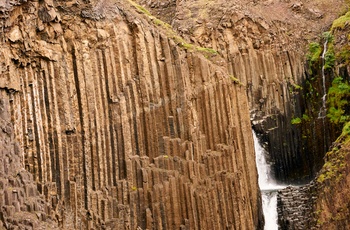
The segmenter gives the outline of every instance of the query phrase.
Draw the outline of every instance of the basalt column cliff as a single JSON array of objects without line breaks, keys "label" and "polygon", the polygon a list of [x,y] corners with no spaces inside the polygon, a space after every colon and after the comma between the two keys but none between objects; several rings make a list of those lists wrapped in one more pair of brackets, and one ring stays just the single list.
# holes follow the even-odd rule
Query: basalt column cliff
[{"label": "basalt column cliff", "polygon": [[[313,76],[308,75],[308,68],[306,58],[308,43],[314,41],[330,26],[332,22],[345,8],[345,1],[273,0],[252,1],[248,0],[210,0],[206,1],[198,0],[185,1],[181,0],[154,1],[138,0],[138,2],[151,10],[153,14],[158,16],[169,23],[184,37],[199,45],[212,48],[217,51],[224,59],[218,62],[231,76],[240,80],[242,84],[246,86],[254,129],[262,135],[268,147],[274,173],[277,180],[287,183],[301,183],[311,180],[322,166],[323,162],[322,158],[335,137],[321,119],[317,120],[317,113],[321,107],[322,83],[318,78],[317,90],[321,96],[311,98],[304,95],[312,94],[307,83]],[[294,118],[301,123],[292,122]]]},{"label": "basalt column cliff", "polygon": [[[224,60],[221,64],[230,75],[238,79],[246,86],[254,129],[262,134],[268,146],[274,173],[277,180],[289,183],[298,183],[312,179],[323,163],[322,158],[335,137],[323,136],[324,133],[331,133],[326,125],[316,118],[321,104],[321,97],[312,100],[304,97],[308,90],[306,83],[310,78],[306,64],[307,43],[316,40],[338,15],[344,5],[344,1],[270,0],[254,1],[244,0],[236,1],[214,0],[203,1],[199,0],[191,1],[176,1],[174,17],[165,10],[164,20],[169,20],[179,33],[196,43],[202,46],[210,47],[218,51]],[[162,4],[156,4],[157,1],[139,1],[144,4],[151,2],[150,8],[161,15]],[[322,80],[318,82],[318,92],[322,91]],[[169,0],[165,7],[171,7],[174,1]],[[301,120],[300,124],[292,123],[297,117]],[[312,110],[316,111],[313,115]]]},{"label": "basalt column cliff", "polygon": [[[312,108],[310,99],[305,97],[309,89],[305,83],[310,78],[306,64],[307,44],[319,36],[334,20],[345,6],[344,1],[333,1],[281,0],[251,1],[247,0],[233,1],[215,0],[203,1],[197,0],[193,1],[177,1],[175,15],[171,22],[177,29],[184,36],[203,46],[210,47],[218,51],[225,60],[222,64],[232,76],[236,77],[246,86],[254,129],[263,135],[268,147],[276,179],[288,183],[299,183],[310,180],[321,167],[323,163],[322,159],[333,138],[324,135],[325,125],[317,119],[317,114],[311,114],[313,109],[318,112],[318,105]],[[291,123],[296,117],[303,121],[312,120],[308,125]],[[309,131],[307,135],[302,134],[305,130]],[[321,92],[322,82],[320,81],[319,87]]]},{"label": "basalt column cliff", "polygon": [[258,229],[262,227],[263,221],[249,116],[249,108],[245,88],[233,80],[225,71],[196,50],[186,51],[173,35],[172,31],[154,18],[142,12],[144,9],[129,1],[0,1],[0,152],[1,156],[0,173],[0,208],[1,226],[8,229],[52,229],[56,228],[67,229]]}]

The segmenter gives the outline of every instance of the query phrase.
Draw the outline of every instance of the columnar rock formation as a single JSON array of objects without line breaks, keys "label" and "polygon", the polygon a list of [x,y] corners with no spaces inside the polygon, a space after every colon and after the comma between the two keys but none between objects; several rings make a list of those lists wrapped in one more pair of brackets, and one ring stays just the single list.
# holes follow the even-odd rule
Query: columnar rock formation
[{"label": "columnar rock formation", "polygon": [[13,94],[10,92],[3,89],[0,92],[0,177],[0,196],[1,216],[0,229],[14,229],[18,227],[23,230],[25,227],[35,229],[53,229],[57,228],[57,224],[51,218],[51,210],[49,204],[45,200],[44,196],[37,191],[37,187],[32,175],[23,168],[22,160],[24,156],[18,143],[15,139],[13,124],[11,118],[13,114],[10,113],[13,106]]},{"label": "columnar rock formation", "polygon": [[[233,82],[223,70],[200,54],[185,51],[171,39],[166,36],[167,30],[157,27],[144,15],[140,15],[127,3],[118,1],[86,4],[82,2],[48,1],[18,1],[16,5],[1,6],[1,23],[2,27],[0,53],[1,60],[0,85],[2,108],[9,114],[2,126],[3,136],[10,135],[10,142],[0,148],[2,155],[12,156],[13,165],[5,162],[4,177],[9,179],[3,183],[19,187],[20,196],[10,199],[5,197],[16,193],[2,186],[1,212],[3,225],[20,223],[12,221],[16,215],[27,215],[27,212],[36,213],[41,221],[46,214],[63,229],[81,228],[88,229],[253,229],[261,228],[263,221],[249,116],[249,107],[244,87]],[[12,182],[11,173],[18,174],[22,182]],[[33,203],[26,204],[22,199],[31,199]],[[14,129],[9,133],[7,126]]]},{"label": "columnar rock formation", "polygon": [[[335,141],[325,156],[325,163],[315,180],[314,195],[316,198],[312,205],[314,217],[314,225],[318,229],[350,229],[350,185],[350,154],[349,137],[350,133],[349,128],[349,108],[347,104],[341,105],[329,103],[328,105],[333,107],[330,114],[335,126],[341,134]],[[336,85],[337,80],[333,81],[332,87],[327,96],[329,101],[336,101],[336,103],[343,101],[348,102],[348,98],[350,94],[349,84],[350,62],[349,39],[347,38],[350,32],[348,24],[350,12],[333,22],[331,31],[332,37],[331,44],[335,58],[333,65],[334,67],[331,72],[337,77],[338,81],[341,79],[342,84]],[[336,109],[342,109],[341,114],[335,114]],[[343,121],[336,122],[340,117],[345,118]],[[347,88],[344,92],[340,89]]]},{"label": "columnar rock formation", "polygon": [[314,183],[312,183],[305,186],[297,187],[288,187],[278,192],[277,204],[278,214],[279,226],[281,230],[296,229],[315,229],[313,225],[314,216],[313,209],[314,202],[316,197],[313,193],[315,192]]},{"label": "columnar rock formation", "polygon": [[[321,167],[323,163],[322,158],[331,142],[329,138],[323,139],[323,123],[319,122],[308,124],[304,126],[291,124],[291,120],[309,113],[310,101],[302,97],[304,87],[303,83],[308,77],[305,65],[305,54],[307,50],[307,43],[315,39],[338,15],[344,5],[344,1],[324,1],[320,2],[308,1],[251,1],[247,0],[233,1],[214,0],[204,1],[195,0],[191,1],[176,1],[175,13],[173,17],[170,13],[161,14],[160,8],[167,8],[174,5],[175,1],[167,1],[165,5],[156,0],[152,1],[137,0],[148,8],[155,14],[160,15],[174,27],[183,36],[196,43],[217,50],[224,59],[218,62],[233,76],[238,79],[247,87],[249,102],[254,128],[265,137],[270,152],[276,179],[288,182],[307,181],[311,179]],[[302,130],[312,130],[314,138],[309,135],[303,137]]]},{"label": "columnar rock formation", "polygon": [[[334,141],[325,156],[325,163],[315,179],[307,185],[294,188],[290,187],[279,192],[278,203],[279,201],[279,220],[282,229],[349,229],[350,223],[350,198],[349,194],[350,172],[349,121],[349,108],[347,104],[350,93],[349,80],[350,64],[350,56],[348,35],[350,31],[348,26],[350,12],[335,20],[326,36],[328,49],[326,50],[323,62],[327,65],[319,64],[317,61],[313,63],[313,77],[317,77],[322,79],[321,72],[318,68],[326,69],[325,79],[326,86],[330,85],[327,95],[327,117],[330,121],[330,127],[339,135],[337,139],[333,137]],[[329,134],[328,130],[323,130],[325,139]],[[327,118],[319,119],[323,122],[327,122]]]}]

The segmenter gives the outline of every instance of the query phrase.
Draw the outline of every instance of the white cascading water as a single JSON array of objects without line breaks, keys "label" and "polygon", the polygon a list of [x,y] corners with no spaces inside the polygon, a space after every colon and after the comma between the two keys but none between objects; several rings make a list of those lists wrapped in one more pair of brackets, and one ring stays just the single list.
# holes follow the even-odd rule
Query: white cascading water
[{"label": "white cascading water", "polygon": [[265,156],[265,150],[261,145],[254,131],[253,130],[254,144],[256,156],[256,161],[259,178],[259,186],[262,193],[262,200],[263,210],[265,218],[265,225],[264,230],[278,230],[278,224],[277,203],[277,191],[286,187],[278,184],[271,178],[271,171],[270,166],[267,162]]},{"label": "white cascading water", "polygon": [[[327,92],[326,85],[325,66],[325,61],[326,63],[325,57],[327,52],[328,38],[327,36],[326,39],[324,43],[323,52],[321,57],[322,59],[322,85],[323,91],[322,102],[322,106],[319,111],[318,116],[319,119],[322,119],[323,129],[324,134],[326,132],[325,127],[325,119],[327,112],[326,102]],[[326,143],[326,135],[323,135],[324,141],[324,143]],[[325,144],[324,146],[324,151],[327,152],[327,149]]]},{"label": "white cascading water", "polygon": [[322,106],[319,112],[318,117],[319,118],[325,118],[326,114],[326,98],[327,94],[326,87],[325,70],[325,56],[327,52],[327,48],[328,40],[327,38],[324,44],[322,56],[321,56],[323,64],[322,67],[322,81],[323,91],[322,102]]}]

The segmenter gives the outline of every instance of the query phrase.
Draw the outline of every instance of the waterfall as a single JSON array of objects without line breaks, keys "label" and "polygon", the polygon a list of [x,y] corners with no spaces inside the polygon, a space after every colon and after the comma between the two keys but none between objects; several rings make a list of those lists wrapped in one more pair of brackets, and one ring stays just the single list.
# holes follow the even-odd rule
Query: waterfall
[{"label": "waterfall", "polygon": [[322,87],[323,91],[322,102],[322,106],[319,112],[318,117],[319,118],[325,118],[326,114],[326,98],[327,94],[326,87],[325,70],[325,56],[327,52],[328,38],[326,38],[326,40],[324,44],[322,56],[321,55],[322,61],[322,71],[321,69],[322,77]]},{"label": "waterfall", "polygon": [[[325,56],[327,52],[328,38],[328,36],[326,36],[324,44],[322,56],[321,55],[322,61],[322,68],[321,72],[322,76],[322,88],[323,92],[322,101],[322,106],[319,111],[318,116],[319,119],[322,119],[323,131],[325,133],[326,133],[325,126],[325,118],[327,113],[326,100],[327,95],[326,82],[325,69],[325,65],[326,59],[325,61]],[[324,151],[327,152],[327,148],[325,144],[326,142],[326,135],[323,135],[324,147]]]},{"label": "waterfall", "polygon": [[265,225],[264,230],[278,230],[278,223],[277,202],[277,191],[286,187],[282,185],[278,185],[271,176],[271,170],[270,166],[266,160],[265,155],[265,150],[261,145],[254,131],[253,132],[254,144],[256,156],[256,161],[259,178],[259,186],[262,193],[262,200],[263,210],[265,218]]}]

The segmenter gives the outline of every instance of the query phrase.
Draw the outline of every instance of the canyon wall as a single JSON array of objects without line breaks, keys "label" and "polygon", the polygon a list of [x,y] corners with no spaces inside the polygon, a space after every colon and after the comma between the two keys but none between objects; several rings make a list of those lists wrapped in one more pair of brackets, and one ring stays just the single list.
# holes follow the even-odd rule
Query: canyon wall
[{"label": "canyon wall", "polygon": [[[6,143],[0,149],[4,156],[1,170],[4,179],[0,197],[2,224],[36,229],[47,223],[53,228],[74,229],[262,229],[263,221],[249,114],[249,107],[245,87],[231,79],[222,68],[197,52],[186,51],[167,35],[170,29],[155,25],[150,17],[127,2],[119,1],[90,2],[80,1],[48,1],[14,1],[1,3],[1,58],[0,87],[2,111],[1,141]],[[32,217],[33,221],[17,222],[17,216]]]},{"label": "canyon wall", "polygon": [[[342,135],[342,140],[338,139],[337,145],[333,147],[332,151],[329,151],[326,156],[326,162],[315,181],[317,186],[314,194],[316,194],[316,198],[312,207],[313,207],[313,225],[318,229],[349,229],[350,225],[350,197],[349,193],[350,191],[349,187],[350,183],[350,159],[349,133]],[[346,139],[347,139],[345,143],[339,144]]]},{"label": "canyon wall", "polygon": [[13,94],[10,92],[3,89],[0,92],[0,178],[0,196],[1,216],[0,229],[16,229],[17,226],[21,229],[29,228],[34,229],[57,229],[57,224],[51,217],[52,213],[49,205],[45,200],[44,196],[38,192],[36,184],[31,173],[30,173],[23,168],[22,160],[24,156],[21,147],[15,138],[12,120],[11,107],[13,107]]},{"label": "canyon wall", "polygon": [[[327,111],[327,115],[323,120],[328,123],[328,129],[324,131],[324,138],[328,138],[331,132],[338,135],[337,139],[333,137],[333,142],[324,157],[325,163],[314,179],[307,185],[300,187],[289,187],[279,192],[278,198],[279,222],[282,229],[349,229],[350,225],[350,199],[349,195],[350,175],[350,149],[349,145],[350,125],[350,112],[348,104],[350,95],[349,77],[350,69],[350,51],[349,47],[350,43],[348,36],[350,32],[349,24],[350,18],[350,12],[348,12],[335,20],[323,38],[328,40],[326,52],[322,50],[322,44],[313,43],[317,48],[314,53],[315,58],[312,67],[313,76],[314,80],[309,79],[308,84],[318,86],[317,79],[322,79],[320,69],[323,69],[325,74],[325,84],[327,88]],[[324,53],[324,58],[318,58]]]},{"label": "canyon wall", "polygon": [[350,42],[348,37],[350,33],[349,20],[350,22],[350,11],[343,15],[334,21],[330,30],[331,37],[330,44],[331,50],[333,55],[331,72],[334,77],[327,95],[328,107],[328,117],[339,134],[339,136],[334,142],[325,156],[325,163],[315,179],[315,195],[316,199],[313,203],[313,224],[318,229],[349,229],[350,225],[350,170],[350,147],[349,143],[350,129],[350,112],[348,103],[350,95],[350,80],[349,76],[350,70]]},{"label": "canyon wall", "polygon": [[[310,78],[306,64],[307,43],[317,40],[319,36],[331,23],[345,7],[345,1],[251,1],[247,0],[235,1],[168,1],[163,5],[158,1],[147,1],[139,0],[139,2],[171,24],[183,37],[199,45],[212,48],[217,51],[223,59],[217,61],[231,76],[240,80],[247,90],[252,121],[254,129],[264,137],[264,141],[268,148],[276,180],[288,183],[300,183],[311,180],[322,166],[323,162],[323,157],[334,137],[331,132],[327,138],[323,138],[324,131],[329,132],[328,126],[309,111],[313,109],[318,111],[322,104],[320,95],[312,101],[304,96],[307,90],[306,80]],[[304,114],[316,122],[304,122],[300,124],[291,124],[294,118],[302,118]],[[172,5],[175,12],[174,17],[167,13],[162,16],[160,8],[169,8],[164,5]],[[322,81],[317,81],[318,88],[322,89]],[[304,134],[310,130],[309,135]]]},{"label": "canyon wall", "polygon": [[326,230],[331,229],[349,229],[350,224],[349,220],[350,216],[350,198],[349,194],[350,174],[350,170],[349,166],[350,160],[349,133],[344,132],[334,144],[332,150],[327,153],[325,159],[325,163],[315,179],[308,184],[300,187],[288,187],[278,192],[278,213],[279,225],[281,229],[322,229]]}]

